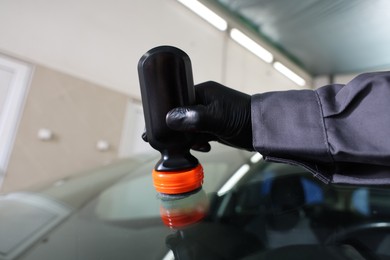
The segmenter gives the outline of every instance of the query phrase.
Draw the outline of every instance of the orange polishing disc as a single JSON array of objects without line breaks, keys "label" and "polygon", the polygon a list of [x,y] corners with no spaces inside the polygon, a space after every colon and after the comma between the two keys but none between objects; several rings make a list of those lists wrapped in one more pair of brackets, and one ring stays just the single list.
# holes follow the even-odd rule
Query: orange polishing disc
[{"label": "orange polishing disc", "polygon": [[191,169],[175,171],[159,171],[153,170],[152,174],[155,188],[158,192],[166,194],[177,194],[186,193],[197,189],[201,187],[203,183],[203,179],[204,175],[202,166],[198,163],[197,167]]}]

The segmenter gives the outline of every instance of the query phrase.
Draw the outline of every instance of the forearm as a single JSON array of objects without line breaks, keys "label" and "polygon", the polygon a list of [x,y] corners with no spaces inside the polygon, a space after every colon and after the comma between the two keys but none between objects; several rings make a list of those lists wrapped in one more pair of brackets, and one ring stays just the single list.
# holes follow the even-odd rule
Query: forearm
[{"label": "forearm", "polygon": [[390,130],[390,114],[387,110],[390,106],[390,73],[363,74],[346,85],[329,85],[314,91],[306,90],[279,92],[272,92],[252,96],[252,113],[253,143],[256,150],[263,154],[266,159],[304,165],[325,182],[334,181],[334,176],[347,173],[346,164],[350,169],[355,168],[357,164],[369,164],[381,168],[390,167],[390,138],[387,137]]}]

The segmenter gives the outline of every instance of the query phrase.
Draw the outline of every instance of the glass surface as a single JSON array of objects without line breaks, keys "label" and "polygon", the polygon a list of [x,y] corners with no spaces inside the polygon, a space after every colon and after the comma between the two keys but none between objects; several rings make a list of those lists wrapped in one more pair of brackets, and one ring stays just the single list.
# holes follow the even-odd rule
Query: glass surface
[{"label": "glass surface", "polygon": [[[250,162],[251,154],[231,149],[196,155],[205,169],[205,179],[203,188],[193,193],[175,197],[158,195],[152,185],[151,170],[157,159],[142,163],[126,171],[126,165],[108,167],[73,180],[44,189],[40,192],[25,193],[24,196],[40,197],[40,204],[35,204],[26,199],[21,201],[30,207],[35,215],[45,203],[54,209],[57,204],[65,213],[56,225],[30,238],[29,244],[15,245],[13,251],[0,257],[7,259],[181,259],[390,259],[390,190],[386,187],[326,185],[317,180],[309,173],[298,167],[263,162]],[[10,210],[7,218],[13,218],[13,227],[7,226],[7,236],[23,233],[23,218],[14,219]],[[12,209],[11,202],[3,197],[0,204]],[[2,239],[7,237],[2,233]]]}]

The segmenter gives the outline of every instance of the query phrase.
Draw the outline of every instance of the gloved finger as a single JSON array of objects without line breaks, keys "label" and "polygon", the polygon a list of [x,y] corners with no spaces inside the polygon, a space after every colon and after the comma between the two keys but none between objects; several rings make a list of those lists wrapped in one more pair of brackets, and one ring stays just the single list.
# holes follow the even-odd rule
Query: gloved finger
[{"label": "gloved finger", "polygon": [[192,139],[192,144],[191,149],[196,151],[203,152],[208,152],[211,150],[211,146],[209,142],[214,141],[218,140],[217,139],[214,135],[201,133],[197,133],[192,135],[193,141]]},{"label": "gloved finger", "polygon": [[195,144],[190,148],[193,150],[201,152],[209,152],[211,149],[211,147],[209,143],[207,142],[205,143],[199,143]]},{"label": "gloved finger", "polygon": [[148,142],[147,134],[146,133],[146,129],[144,129],[144,131],[141,136],[144,141],[147,142]]}]

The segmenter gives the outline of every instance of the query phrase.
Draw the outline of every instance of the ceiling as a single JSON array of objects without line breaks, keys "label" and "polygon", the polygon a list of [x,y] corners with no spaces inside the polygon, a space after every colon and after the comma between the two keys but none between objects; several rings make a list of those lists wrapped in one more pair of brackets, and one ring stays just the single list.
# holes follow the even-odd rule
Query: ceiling
[{"label": "ceiling", "polygon": [[390,69],[390,0],[334,0],[330,1],[318,0],[212,0],[245,26],[255,31],[265,40],[277,48],[297,64],[313,76],[322,75],[332,75],[364,72],[369,71]]}]

